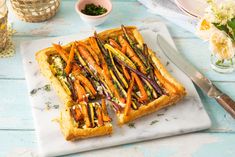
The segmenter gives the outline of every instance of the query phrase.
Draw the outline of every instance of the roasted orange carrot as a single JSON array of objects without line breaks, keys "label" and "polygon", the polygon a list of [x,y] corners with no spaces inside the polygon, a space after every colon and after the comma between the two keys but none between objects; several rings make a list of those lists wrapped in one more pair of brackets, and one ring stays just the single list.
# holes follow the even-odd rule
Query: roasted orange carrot
[{"label": "roasted orange carrot", "polygon": [[101,101],[101,106],[104,114],[108,114],[107,113],[106,101],[107,100],[103,99]]},{"label": "roasted orange carrot", "polygon": [[81,85],[79,80],[75,80],[74,83],[74,87],[76,91],[78,99],[77,100],[78,102],[83,101],[87,101],[86,92],[85,90]]},{"label": "roasted orange carrot", "polygon": [[103,121],[108,122],[112,121],[111,120],[111,119],[108,115],[107,110],[106,103],[105,99],[102,99],[101,103],[102,111],[102,115]]},{"label": "roasted orange carrot", "polygon": [[131,78],[129,73],[124,65],[122,65],[123,73],[127,80],[130,80]]},{"label": "roasted orange carrot", "polygon": [[82,103],[81,105],[82,107],[82,111],[84,118],[86,127],[91,127],[91,123],[89,118],[87,104],[86,103]]},{"label": "roasted orange carrot", "polygon": [[72,73],[75,73],[73,72],[77,73],[81,73],[81,69],[75,62],[72,67]]},{"label": "roasted orange carrot", "polygon": [[134,51],[126,40],[121,36],[118,37],[120,43],[122,47],[126,46],[126,53],[129,58],[137,65],[140,71],[144,74],[146,74],[146,68],[143,63]]},{"label": "roasted orange carrot", "polygon": [[97,92],[94,88],[92,84],[86,77],[81,74],[75,74],[74,77],[79,80],[81,84],[84,84],[82,85],[88,87],[92,94],[95,95],[97,94]]},{"label": "roasted orange carrot", "polygon": [[126,105],[124,111],[124,115],[127,116],[128,116],[128,114],[130,110],[132,101],[131,97],[133,88],[134,86],[135,80],[133,75],[132,74],[132,78],[130,84],[130,85],[127,92],[127,98]]},{"label": "roasted orange carrot", "polygon": [[100,61],[98,56],[94,50],[89,46],[82,42],[77,42],[77,44],[82,46],[87,49],[90,53],[92,57],[93,57],[96,62],[96,63],[100,65]]},{"label": "roasted orange carrot", "polygon": [[70,73],[71,69],[71,65],[74,59],[74,52],[75,44],[73,43],[71,47],[71,48],[69,56],[66,67],[65,66],[65,71],[67,75]]},{"label": "roasted orange carrot", "polygon": [[119,49],[121,52],[121,48],[119,44],[118,46],[118,44],[115,40],[111,39],[109,39],[109,41],[110,45],[114,47],[115,48]]},{"label": "roasted orange carrot", "polygon": [[76,114],[73,115],[76,122],[77,122],[82,119],[83,119],[82,113],[81,113],[80,109],[76,107],[74,110],[74,113]]},{"label": "roasted orange carrot", "polygon": [[89,37],[89,42],[91,46],[91,47],[98,56],[101,54],[100,49],[97,43],[95,38],[93,37]]},{"label": "roasted orange carrot", "polygon": [[101,68],[92,57],[88,51],[82,46],[78,45],[77,47],[78,47],[79,52],[84,59],[97,71],[97,73],[101,74],[102,73],[102,69]]},{"label": "roasted orange carrot", "polygon": [[121,48],[121,53],[122,51],[125,55],[126,54],[127,46],[125,45]]},{"label": "roasted orange carrot", "polygon": [[[69,59],[69,55],[63,48],[63,47],[57,44],[52,44],[56,51],[56,52],[60,53],[59,54],[66,63],[67,63]],[[80,69],[80,68],[75,62],[72,67],[72,69],[76,68],[74,69]]]},{"label": "roasted orange carrot", "polygon": [[119,100],[124,103],[126,101],[122,98],[121,97],[118,91],[115,87],[112,81],[111,75],[110,75],[108,67],[106,62],[105,61],[103,56],[101,55],[103,54],[100,55],[102,64],[101,65],[103,69],[103,73],[101,73],[101,77],[102,75],[107,85],[110,89],[110,90],[115,97]]},{"label": "roasted orange carrot", "polygon": [[144,86],[141,80],[137,74],[133,72],[131,74],[133,78],[134,76],[134,78],[139,89],[141,94],[141,98],[138,100],[141,102],[145,101],[146,99],[147,101],[148,96],[146,90],[145,92]]},{"label": "roasted orange carrot", "polygon": [[98,126],[103,126],[104,124],[102,115],[102,111],[100,107],[97,107],[96,111],[98,120]]},{"label": "roasted orange carrot", "polygon": [[69,54],[65,51],[61,45],[56,44],[52,44],[56,51],[56,53],[57,51],[66,63],[67,63],[69,56]]},{"label": "roasted orange carrot", "polygon": [[178,89],[177,91],[177,87],[175,87],[175,85],[170,82],[162,76],[160,72],[156,69],[154,69],[154,73],[160,82],[166,89],[170,89],[172,91],[170,92],[177,93]]}]

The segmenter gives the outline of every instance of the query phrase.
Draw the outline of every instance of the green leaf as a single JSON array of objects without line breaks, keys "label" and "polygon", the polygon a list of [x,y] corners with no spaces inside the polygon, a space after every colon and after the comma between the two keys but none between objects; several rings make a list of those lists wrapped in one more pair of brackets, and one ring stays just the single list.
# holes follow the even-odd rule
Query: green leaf
[{"label": "green leaf", "polygon": [[231,19],[231,20],[227,22],[228,26],[232,29],[232,32],[230,32],[232,36],[232,39],[235,40],[235,18]]},{"label": "green leaf", "polygon": [[[233,20],[227,22],[227,25],[222,25],[218,23],[213,23],[214,26],[220,30],[224,31],[226,34],[230,36],[232,40],[235,40],[235,29],[233,28],[235,23],[235,19],[231,19]],[[229,27],[234,31],[230,32],[228,27]],[[229,26],[230,25],[232,26]]]}]

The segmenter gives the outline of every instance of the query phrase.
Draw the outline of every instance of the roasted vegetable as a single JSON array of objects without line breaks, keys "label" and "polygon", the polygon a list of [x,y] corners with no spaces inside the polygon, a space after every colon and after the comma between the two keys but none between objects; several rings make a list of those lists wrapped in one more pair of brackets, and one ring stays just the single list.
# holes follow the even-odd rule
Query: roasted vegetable
[{"label": "roasted vegetable", "polygon": [[114,54],[115,57],[124,62],[134,69],[136,69],[136,67],[134,63],[125,55],[119,50],[114,48],[110,45],[109,44],[105,44],[104,47]]},{"label": "roasted vegetable", "polygon": [[88,128],[91,127],[91,124],[88,112],[88,107],[87,103],[82,102],[82,103],[79,104],[82,106],[82,111],[84,118],[86,127]]},{"label": "roasted vegetable", "polygon": [[[134,51],[127,41],[121,36],[118,37],[120,43],[122,46],[122,47],[126,46],[127,48],[126,47],[126,52],[127,56],[131,59],[142,73],[144,74],[148,73],[146,72],[146,68],[145,66],[141,60],[138,56]],[[131,67],[133,68],[132,65]]]},{"label": "roasted vegetable", "polygon": [[74,59],[74,54],[75,44],[73,43],[71,47],[70,53],[69,56],[65,70],[65,71],[68,76],[71,70],[71,65]]},{"label": "roasted vegetable", "polygon": [[88,113],[91,124],[91,127],[95,127],[95,118],[94,120],[95,116],[94,110],[93,103],[89,103],[88,106]]},{"label": "roasted vegetable", "polygon": [[121,90],[119,91],[123,94],[122,95],[126,97],[126,92],[118,80],[114,74],[112,70],[110,70],[110,73],[114,81],[114,83],[117,87],[116,88]]},{"label": "roasted vegetable", "polygon": [[107,110],[106,103],[105,99],[102,99],[101,101],[102,113],[102,117],[104,122],[110,122],[111,120],[111,119],[108,115]]},{"label": "roasted vegetable", "polygon": [[120,82],[125,86],[123,87],[128,88],[128,84],[124,77],[121,73],[117,68],[116,66],[111,52],[109,50],[109,54],[111,62],[113,66],[114,71],[116,72],[117,76],[120,80]]},{"label": "roasted vegetable", "polygon": [[132,99],[132,91],[134,86],[135,80],[134,81],[134,77],[132,74],[132,77],[129,88],[128,87],[127,98],[125,109],[124,112],[125,117],[126,115],[127,117],[130,110],[132,101],[131,97]]},{"label": "roasted vegetable", "polygon": [[141,98],[137,101],[143,102],[147,100],[148,98],[147,92],[146,92],[143,84],[141,80],[136,73],[132,72],[131,74],[133,78],[134,77],[136,83],[138,87],[141,94]]},{"label": "roasted vegetable", "polygon": [[70,110],[73,117],[76,122],[80,122],[78,121],[83,120],[83,117],[81,112],[79,108],[75,106],[73,106]]},{"label": "roasted vegetable", "polygon": [[145,75],[137,70],[134,69],[128,65],[124,62],[118,59],[116,59],[119,64],[122,64],[126,67],[131,71],[135,73],[144,79],[148,81],[159,94],[162,95],[164,94],[161,89],[159,85],[154,81],[149,78]]},{"label": "roasted vegetable", "polygon": [[96,112],[98,120],[98,126],[103,126],[104,124],[102,113],[102,110],[100,106],[98,105],[100,104],[96,105]]}]

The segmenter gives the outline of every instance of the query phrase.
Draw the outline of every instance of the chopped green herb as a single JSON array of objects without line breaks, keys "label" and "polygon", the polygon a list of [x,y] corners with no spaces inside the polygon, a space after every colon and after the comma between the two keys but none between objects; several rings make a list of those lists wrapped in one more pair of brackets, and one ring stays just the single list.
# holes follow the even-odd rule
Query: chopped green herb
[{"label": "chopped green herb", "polygon": [[135,125],[135,123],[129,123],[128,126],[130,128],[136,128]]},{"label": "chopped green herb", "polygon": [[156,115],[158,116],[163,116],[164,114],[163,113],[159,113],[159,114]]},{"label": "chopped green herb", "polygon": [[51,91],[51,88],[49,84],[46,85],[42,88],[46,91]]},{"label": "chopped green herb", "polygon": [[170,63],[168,60],[166,63],[166,65],[167,67]]},{"label": "chopped green herb", "polygon": [[46,103],[45,101],[46,109],[47,110],[54,109],[58,109],[59,107],[59,105],[52,105],[52,103],[48,101]]},{"label": "chopped green herb", "polygon": [[59,105],[53,105],[54,110],[55,109],[58,109],[59,107]]},{"label": "chopped green herb", "polygon": [[37,93],[38,89],[35,89],[31,90],[30,94],[33,95]]},{"label": "chopped green herb", "polygon": [[51,88],[49,84],[46,84],[45,86],[34,89],[30,91],[30,95],[34,95],[35,94],[40,90],[44,90],[48,92],[51,91]]},{"label": "chopped green herb", "polygon": [[150,125],[154,125],[156,123],[160,121],[157,120],[153,120],[150,124]]},{"label": "chopped green herb", "polygon": [[101,15],[107,12],[107,9],[99,5],[97,7],[95,4],[91,3],[92,4],[86,4],[84,9],[80,11],[83,13],[87,15],[88,15],[94,16]]}]

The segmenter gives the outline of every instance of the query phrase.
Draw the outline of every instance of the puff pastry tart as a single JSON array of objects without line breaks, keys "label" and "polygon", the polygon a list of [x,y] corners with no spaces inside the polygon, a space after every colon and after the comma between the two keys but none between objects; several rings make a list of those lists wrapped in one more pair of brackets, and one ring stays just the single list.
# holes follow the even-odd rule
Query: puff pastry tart
[{"label": "puff pastry tart", "polygon": [[186,95],[185,88],[171,76],[152,51],[144,42],[136,27],[132,26],[125,27],[123,26],[120,28],[112,29],[104,31],[98,34],[95,32],[93,36],[80,41],[75,41],[63,46],[58,44],[54,44],[50,47],[36,53],[36,58],[38,62],[42,73],[48,78],[61,99],[65,105],[61,112],[61,118],[60,122],[62,131],[65,136],[66,140],[73,140],[81,138],[111,134],[112,132],[111,118],[110,118],[106,108],[106,102],[109,101],[109,105],[115,112],[120,125],[127,123],[133,120],[161,109],[167,106],[174,104]]}]

